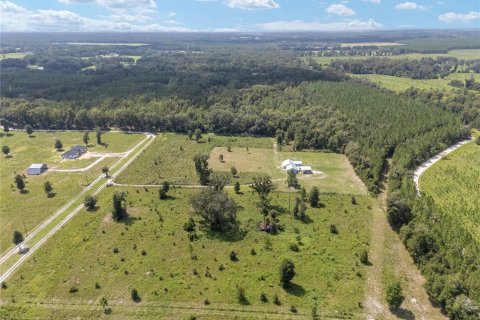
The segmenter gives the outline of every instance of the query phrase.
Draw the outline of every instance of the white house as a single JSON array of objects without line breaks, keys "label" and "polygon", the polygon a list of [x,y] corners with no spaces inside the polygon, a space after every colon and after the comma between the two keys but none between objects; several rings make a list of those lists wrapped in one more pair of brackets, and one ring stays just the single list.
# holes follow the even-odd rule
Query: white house
[{"label": "white house", "polygon": [[313,172],[311,167],[309,166],[304,166],[302,161],[290,160],[292,159],[288,159],[282,162],[282,169],[288,172],[293,170],[294,174],[301,172],[305,174],[312,174]]}]

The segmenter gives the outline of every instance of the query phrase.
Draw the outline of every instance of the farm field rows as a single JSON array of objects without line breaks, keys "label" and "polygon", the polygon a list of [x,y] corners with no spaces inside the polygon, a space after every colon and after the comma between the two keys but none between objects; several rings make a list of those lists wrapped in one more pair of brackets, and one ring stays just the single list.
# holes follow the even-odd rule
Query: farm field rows
[{"label": "farm field rows", "polygon": [[480,244],[480,168],[479,164],[480,154],[480,146],[474,142],[470,142],[456,150],[436,163],[421,176],[419,182],[420,190],[433,197],[435,203],[437,204],[444,214],[448,215],[458,220],[458,225],[462,226],[469,231],[475,240]]},{"label": "farm field rows", "polygon": [[[38,176],[25,176],[26,192],[22,194],[15,189],[14,177],[16,173],[25,174],[25,170],[33,163],[47,163],[50,168],[59,165],[63,168],[70,167],[77,167],[76,161],[78,161],[78,167],[86,166],[85,160],[70,160],[61,162],[61,154],[55,150],[53,145],[55,138],[60,138],[66,148],[72,145],[79,144],[82,138],[82,132],[35,132],[30,139],[26,133],[15,131],[8,136],[3,136],[0,140],[1,144],[10,146],[12,156],[8,158],[2,157],[0,169],[0,178],[2,182],[0,189],[2,196],[0,207],[1,232],[0,243],[2,251],[10,246],[13,231],[17,230],[26,233],[55,211],[81,190],[96,177],[101,174],[101,167],[109,166],[118,160],[117,158],[106,158],[86,172],[75,173],[53,172],[46,172]],[[88,150],[93,151],[109,152],[126,151],[142,139],[143,135],[137,134],[107,133],[102,136],[106,146],[90,146]],[[47,197],[43,189],[43,184],[49,180],[53,185],[53,197]]]},{"label": "farm field rows", "polygon": [[[28,316],[35,317],[41,314],[56,319],[56,309],[29,308],[37,304],[90,303],[97,306],[101,297],[106,297],[112,307],[114,317],[117,311],[116,305],[131,306],[130,290],[136,287],[142,299],[138,306],[159,303],[172,307],[179,306],[229,310],[237,308],[289,313],[293,304],[301,314],[308,314],[315,303],[321,312],[355,318],[364,311],[358,306],[363,299],[366,267],[359,263],[359,253],[368,247],[372,198],[365,196],[357,196],[358,204],[352,205],[350,195],[321,195],[322,206],[306,210],[311,222],[303,223],[284,212],[280,212],[279,219],[286,231],[271,235],[258,231],[258,224],[262,219],[255,205],[258,197],[245,189],[242,195],[229,194],[239,205],[238,219],[240,223],[239,231],[220,236],[209,232],[197,221],[199,239],[191,242],[182,227],[191,215],[188,200],[197,190],[175,188],[170,193],[171,199],[159,201],[157,189],[113,188],[102,193],[99,200],[99,208],[93,212],[82,211],[29,260],[7,283],[8,287],[3,293],[4,299],[15,302],[8,305],[10,316],[27,311]],[[112,192],[121,190],[127,192],[127,209],[131,217],[128,223],[112,222],[110,209]],[[290,289],[284,290],[278,285],[278,264],[284,257],[295,261],[297,274]],[[271,195],[272,204],[282,208],[288,207],[288,193],[276,192]],[[244,287],[250,305],[242,306],[237,302],[236,286]],[[335,235],[329,232],[329,224],[335,224],[340,232]],[[90,309],[86,314],[100,317],[103,311]],[[229,255],[232,250],[237,253],[238,261],[231,261]],[[272,302],[276,293],[282,304],[278,307]],[[300,250],[294,253],[289,246],[295,243],[299,245]],[[62,312],[78,315],[79,310],[73,308]],[[266,293],[268,302],[260,302],[260,293]],[[203,305],[206,299],[210,305]]]}]

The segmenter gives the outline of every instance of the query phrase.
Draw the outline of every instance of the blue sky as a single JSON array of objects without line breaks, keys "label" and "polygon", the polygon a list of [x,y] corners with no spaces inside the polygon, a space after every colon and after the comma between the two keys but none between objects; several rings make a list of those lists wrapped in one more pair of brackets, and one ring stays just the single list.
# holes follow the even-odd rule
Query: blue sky
[{"label": "blue sky", "polygon": [[325,31],[338,31],[400,29],[410,28],[421,29],[480,28],[480,0],[474,0],[285,0],[12,0],[6,1],[0,0],[0,26],[2,31],[196,31]]}]

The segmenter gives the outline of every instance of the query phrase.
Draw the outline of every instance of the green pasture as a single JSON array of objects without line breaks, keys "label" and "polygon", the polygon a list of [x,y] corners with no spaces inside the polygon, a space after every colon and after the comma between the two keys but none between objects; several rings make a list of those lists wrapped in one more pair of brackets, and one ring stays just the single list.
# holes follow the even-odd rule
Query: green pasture
[{"label": "green pasture", "polygon": [[[363,301],[367,267],[359,263],[359,253],[368,247],[370,230],[372,198],[365,196],[357,196],[358,204],[353,205],[349,195],[321,195],[322,206],[306,210],[311,222],[303,223],[288,214],[288,193],[274,192],[271,196],[272,204],[280,211],[279,219],[286,229],[275,236],[257,230],[262,217],[256,207],[257,195],[246,189],[241,195],[229,194],[238,204],[239,230],[222,235],[211,233],[202,227],[196,216],[198,240],[190,241],[182,226],[193,215],[187,200],[198,190],[178,188],[171,190],[169,200],[159,200],[157,188],[122,188],[112,187],[101,193],[97,211],[79,213],[7,281],[7,288],[2,291],[2,300],[6,302],[1,311],[7,317],[22,317],[60,319],[74,317],[101,318],[100,298],[105,297],[112,309],[112,317],[117,319],[139,316],[147,317],[168,315],[174,318],[187,318],[191,315],[209,314],[208,319],[236,314],[241,318],[263,313],[276,314],[281,318],[294,316],[290,309],[293,304],[300,315],[309,316],[313,305],[317,305],[320,314],[345,318],[358,318],[363,311],[360,306]],[[111,220],[111,199],[113,191],[125,191],[127,195],[127,209],[131,217],[129,223],[116,223]],[[285,257],[293,260],[297,273],[290,288],[284,291],[279,284],[279,265]],[[241,305],[237,299],[237,286],[243,287],[249,304]],[[137,304],[129,297],[132,288],[137,289],[141,299]],[[336,225],[339,234],[331,234],[328,227],[332,224]],[[238,261],[230,261],[231,250],[237,253]],[[273,298],[277,294],[282,305],[274,305]],[[260,302],[260,293],[266,294],[267,302]],[[300,250],[296,253],[289,248],[295,243]]]}]

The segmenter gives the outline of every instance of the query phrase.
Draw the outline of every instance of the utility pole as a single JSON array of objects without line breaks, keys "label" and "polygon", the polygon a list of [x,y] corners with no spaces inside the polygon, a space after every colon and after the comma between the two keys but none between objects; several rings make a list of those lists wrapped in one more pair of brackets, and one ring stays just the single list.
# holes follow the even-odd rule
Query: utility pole
[{"label": "utility pole", "polygon": [[25,234],[25,238],[28,236],[27,231],[24,220],[23,223]]}]

